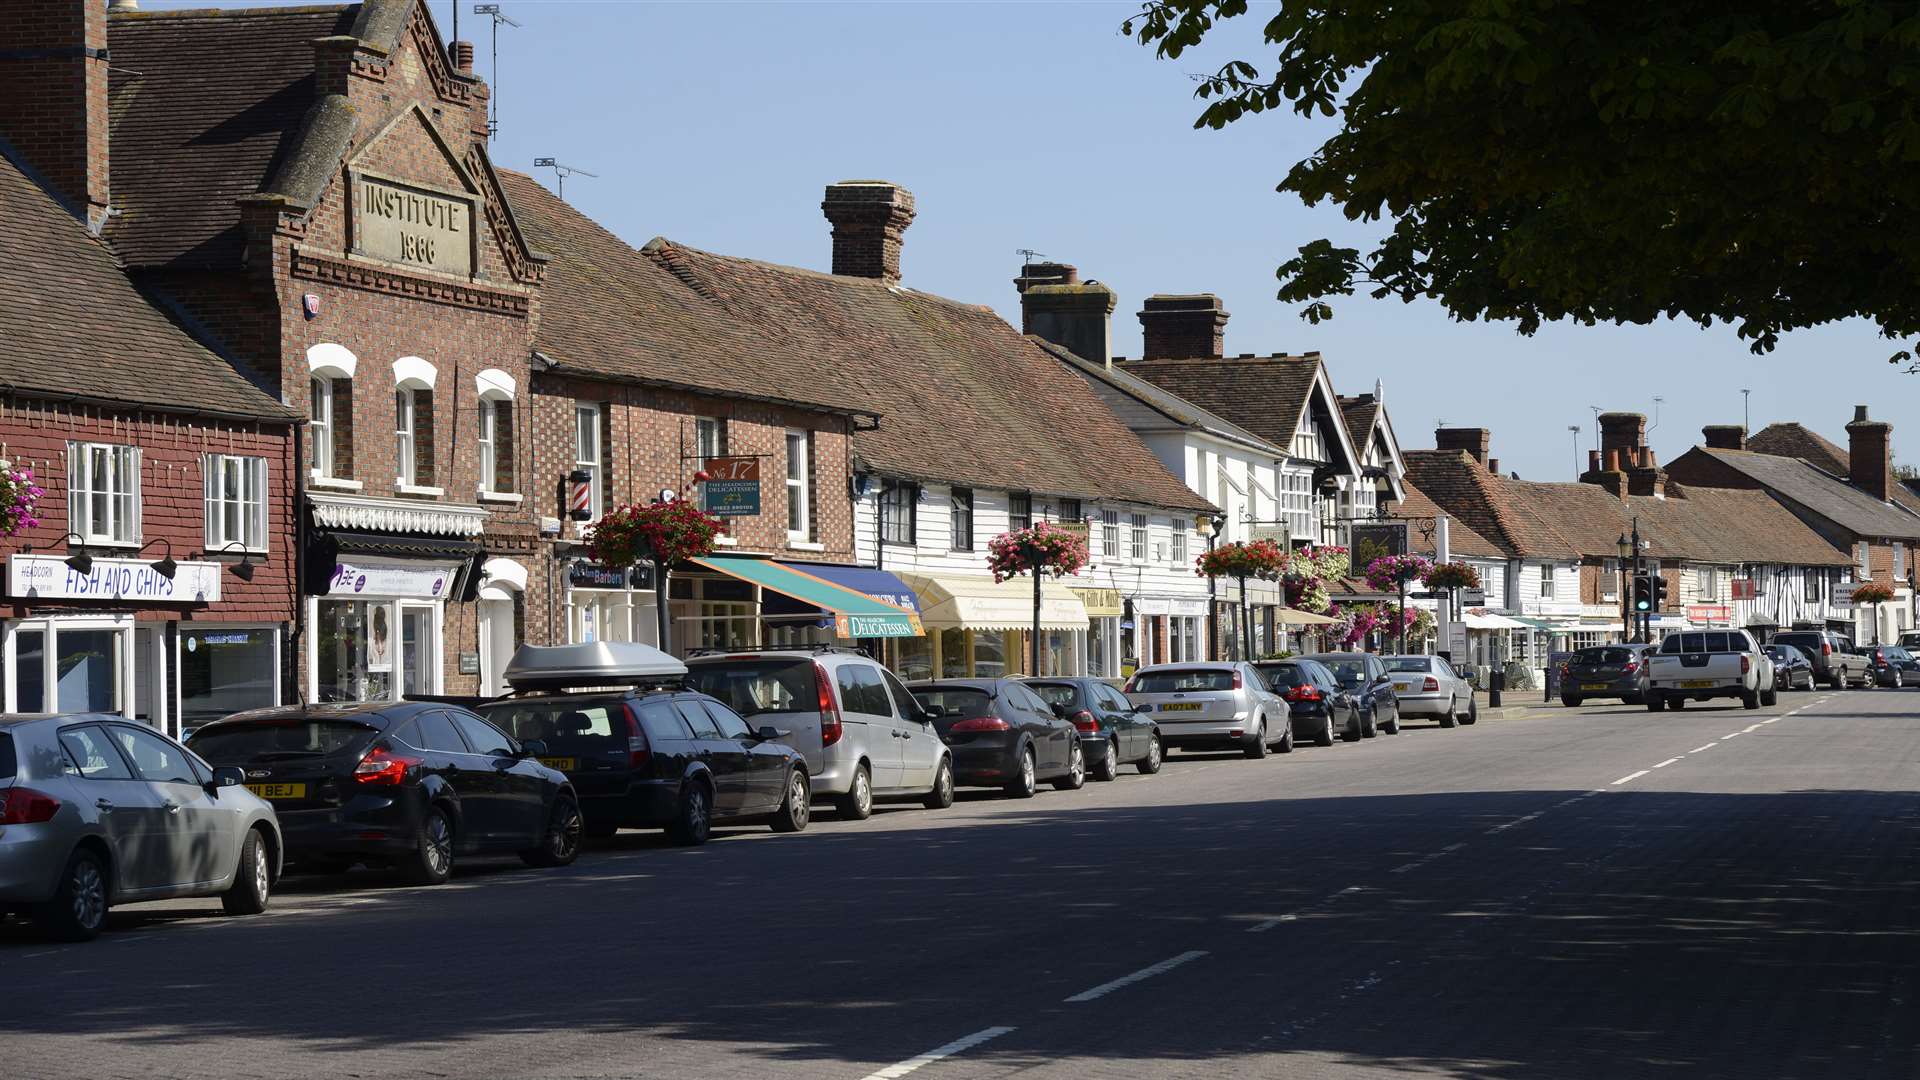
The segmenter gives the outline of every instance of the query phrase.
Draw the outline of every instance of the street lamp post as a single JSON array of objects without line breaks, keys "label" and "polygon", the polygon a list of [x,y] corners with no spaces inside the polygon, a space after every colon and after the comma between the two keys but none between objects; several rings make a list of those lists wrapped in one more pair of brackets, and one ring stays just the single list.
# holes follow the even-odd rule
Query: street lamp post
[{"label": "street lamp post", "polygon": [[[1212,575],[1208,575],[1207,635],[1208,655],[1210,660],[1219,659],[1218,618],[1216,595],[1216,581]],[[1219,527],[1226,521],[1222,515],[1203,514],[1196,518],[1195,527],[1206,542],[1209,554],[1213,551],[1218,537]]]},{"label": "street lamp post", "polygon": [[1628,561],[1632,553],[1631,543],[1626,534],[1622,532],[1617,541],[1618,569],[1620,580],[1620,608],[1622,615],[1623,636],[1630,642],[1635,635],[1631,628],[1633,616],[1630,579],[1628,573]]}]

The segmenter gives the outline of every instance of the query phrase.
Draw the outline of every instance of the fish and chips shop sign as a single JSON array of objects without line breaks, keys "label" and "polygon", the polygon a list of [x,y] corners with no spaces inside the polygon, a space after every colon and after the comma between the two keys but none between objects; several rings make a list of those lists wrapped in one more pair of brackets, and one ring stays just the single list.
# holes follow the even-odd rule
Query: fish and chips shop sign
[{"label": "fish and chips shop sign", "polygon": [[458,567],[451,565],[396,566],[390,565],[360,565],[339,562],[334,568],[327,596],[367,596],[436,599],[445,599]]},{"label": "fish and chips shop sign", "polygon": [[179,603],[210,603],[220,601],[221,564],[210,562],[179,562],[171,580],[159,572],[149,561],[134,559],[93,558],[89,572],[81,573],[59,556],[14,554],[8,560],[8,593],[13,598],[103,600],[126,602]]}]

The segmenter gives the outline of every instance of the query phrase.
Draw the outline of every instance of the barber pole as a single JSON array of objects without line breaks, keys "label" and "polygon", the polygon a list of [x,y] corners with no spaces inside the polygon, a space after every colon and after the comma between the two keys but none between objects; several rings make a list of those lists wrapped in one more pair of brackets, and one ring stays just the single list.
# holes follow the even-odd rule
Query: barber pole
[{"label": "barber pole", "polygon": [[584,470],[573,470],[568,477],[569,489],[568,510],[570,518],[584,522],[592,517],[592,474]]}]

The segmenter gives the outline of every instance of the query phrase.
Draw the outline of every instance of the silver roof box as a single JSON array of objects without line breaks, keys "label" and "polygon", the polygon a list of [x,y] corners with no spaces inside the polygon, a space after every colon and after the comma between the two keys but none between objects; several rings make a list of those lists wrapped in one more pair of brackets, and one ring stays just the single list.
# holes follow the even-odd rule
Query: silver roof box
[{"label": "silver roof box", "polygon": [[521,645],[504,671],[505,680],[517,690],[623,686],[674,682],[685,678],[688,669],[683,662],[645,643],[593,642],[558,646]]}]

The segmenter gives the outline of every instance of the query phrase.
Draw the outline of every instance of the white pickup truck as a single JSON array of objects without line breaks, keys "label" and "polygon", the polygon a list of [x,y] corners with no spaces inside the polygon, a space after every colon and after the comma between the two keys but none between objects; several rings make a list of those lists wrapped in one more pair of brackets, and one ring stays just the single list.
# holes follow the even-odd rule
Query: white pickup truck
[{"label": "white pickup truck", "polygon": [[1656,653],[1649,657],[1649,690],[1646,697],[1647,710],[1657,712],[1665,708],[1682,709],[1688,700],[1704,701],[1715,697],[1737,697],[1748,710],[1776,703],[1772,661],[1746,630],[1678,631],[1667,635]]}]

